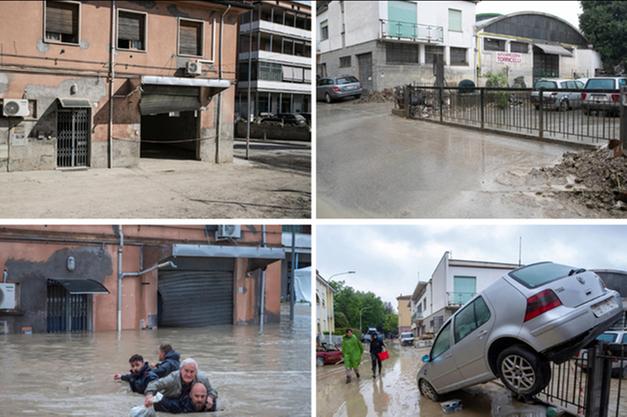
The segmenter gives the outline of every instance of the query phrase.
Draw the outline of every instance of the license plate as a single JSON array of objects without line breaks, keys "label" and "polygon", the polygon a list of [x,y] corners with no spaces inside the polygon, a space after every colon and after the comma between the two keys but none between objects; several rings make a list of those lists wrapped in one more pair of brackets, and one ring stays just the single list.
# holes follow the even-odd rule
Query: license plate
[{"label": "license plate", "polygon": [[608,100],[608,98],[604,95],[592,95],[593,100],[596,102],[607,102]]},{"label": "license plate", "polygon": [[616,301],[612,298],[609,299],[604,301],[598,304],[592,306],[592,310],[594,315],[597,317],[599,317],[618,307]]},{"label": "license plate", "polygon": [[357,87],[353,85],[354,86],[348,86],[347,85],[346,90],[353,90],[357,88]]}]

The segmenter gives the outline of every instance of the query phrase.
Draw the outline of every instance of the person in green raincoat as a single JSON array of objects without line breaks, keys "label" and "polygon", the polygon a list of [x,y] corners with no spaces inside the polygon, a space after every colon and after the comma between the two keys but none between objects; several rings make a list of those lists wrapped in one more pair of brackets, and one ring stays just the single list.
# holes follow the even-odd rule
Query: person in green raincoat
[{"label": "person in green raincoat", "polygon": [[352,332],[352,329],[347,329],[342,341],[342,350],[345,368],[346,370],[346,383],[350,383],[353,369],[358,379],[360,376],[358,369],[360,364],[364,348],[362,344]]}]

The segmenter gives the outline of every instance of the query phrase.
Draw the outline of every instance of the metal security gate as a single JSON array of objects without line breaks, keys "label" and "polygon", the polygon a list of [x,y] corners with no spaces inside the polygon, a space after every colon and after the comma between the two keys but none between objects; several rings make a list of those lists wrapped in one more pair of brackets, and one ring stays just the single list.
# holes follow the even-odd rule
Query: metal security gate
[{"label": "metal security gate", "polygon": [[91,296],[87,294],[71,294],[61,285],[57,283],[49,281],[47,289],[47,332],[51,333],[68,332],[82,332],[91,331]]},{"label": "metal security gate", "polygon": [[369,92],[373,90],[373,85],[372,74],[373,70],[372,65],[372,53],[363,54],[357,55],[358,63],[359,76],[359,80],[363,89]]},{"label": "metal security gate", "polygon": [[86,167],[88,164],[88,152],[90,132],[90,118],[88,109],[59,109],[57,115],[57,167]]},{"label": "metal security gate", "polygon": [[159,298],[159,326],[170,327],[198,327],[212,325],[233,324],[233,277],[234,262],[232,258],[184,258],[176,257],[177,269],[163,269],[159,271],[159,282],[158,286]]},{"label": "metal security gate", "polygon": [[540,78],[555,78],[559,77],[559,55],[551,54],[546,54],[539,48],[534,46],[533,51],[533,84]]}]

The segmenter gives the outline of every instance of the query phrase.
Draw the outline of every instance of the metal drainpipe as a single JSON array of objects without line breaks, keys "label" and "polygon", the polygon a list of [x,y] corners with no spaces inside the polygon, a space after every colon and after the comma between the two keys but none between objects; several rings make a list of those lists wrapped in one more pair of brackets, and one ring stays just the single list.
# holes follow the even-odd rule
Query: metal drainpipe
[{"label": "metal drainpipe", "polygon": [[115,34],[115,0],[111,0],[110,25],[110,45],[109,68],[109,92],[108,96],[109,101],[108,140],[108,168],[113,168],[113,92],[113,86],[115,75],[115,46],[114,42]]},{"label": "metal drainpipe", "polygon": [[251,89],[252,57],[252,40],[253,32],[252,28],[253,18],[253,10],[250,11],[249,28],[249,44],[248,67],[248,76],[247,99],[247,125],[246,148],[246,160],[250,159],[249,158],[250,136],[250,128],[251,122],[250,118],[251,108]]},{"label": "metal drainpipe", "polygon": [[119,235],[118,253],[117,280],[117,325],[116,327],[118,332],[121,332],[122,328],[122,290],[123,268],[123,252],[124,242],[123,225],[118,225]]},{"label": "metal drainpipe", "polygon": [[[221,96],[222,92],[219,92],[218,94],[216,114],[216,141],[215,162],[218,163],[220,162],[220,138],[221,116]],[[222,61],[223,39],[223,34],[224,18],[230,10],[232,6],[228,5],[226,10],[221,16],[220,22],[219,45],[219,53],[218,74],[218,78],[222,80]]]},{"label": "metal drainpipe", "polygon": [[260,313],[259,334],[263,334],[264,330],[265,310],[265,276],[266,270],[261,268],[260,278],[261,284],[260,282],[261,287],[260,300]]},{"label": "metal drainpipe", "polygon": [[293,227],[292,231],[291,254],[291,274],[292,282],[290,294],[290,320],[293,321],[294,319],[295,297],[295,271],[296,267],[295,238],[295,230]]}]

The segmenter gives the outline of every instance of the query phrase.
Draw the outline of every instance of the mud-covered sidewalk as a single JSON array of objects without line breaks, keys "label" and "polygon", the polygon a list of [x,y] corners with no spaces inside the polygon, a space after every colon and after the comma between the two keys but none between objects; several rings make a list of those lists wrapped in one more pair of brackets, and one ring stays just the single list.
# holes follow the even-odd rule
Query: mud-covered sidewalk
[{"label": "mud-covered sidewalk", "polygon": [[200,218],[310,218],[311,194],[310,173],[306,170],[234,158],[234,163],[217,165],[185,160],[141,159],[137,168],[92,169],[81,171],[41,171],[0,173],[0,210],[3,218],[154,218],[167,219]]}]

